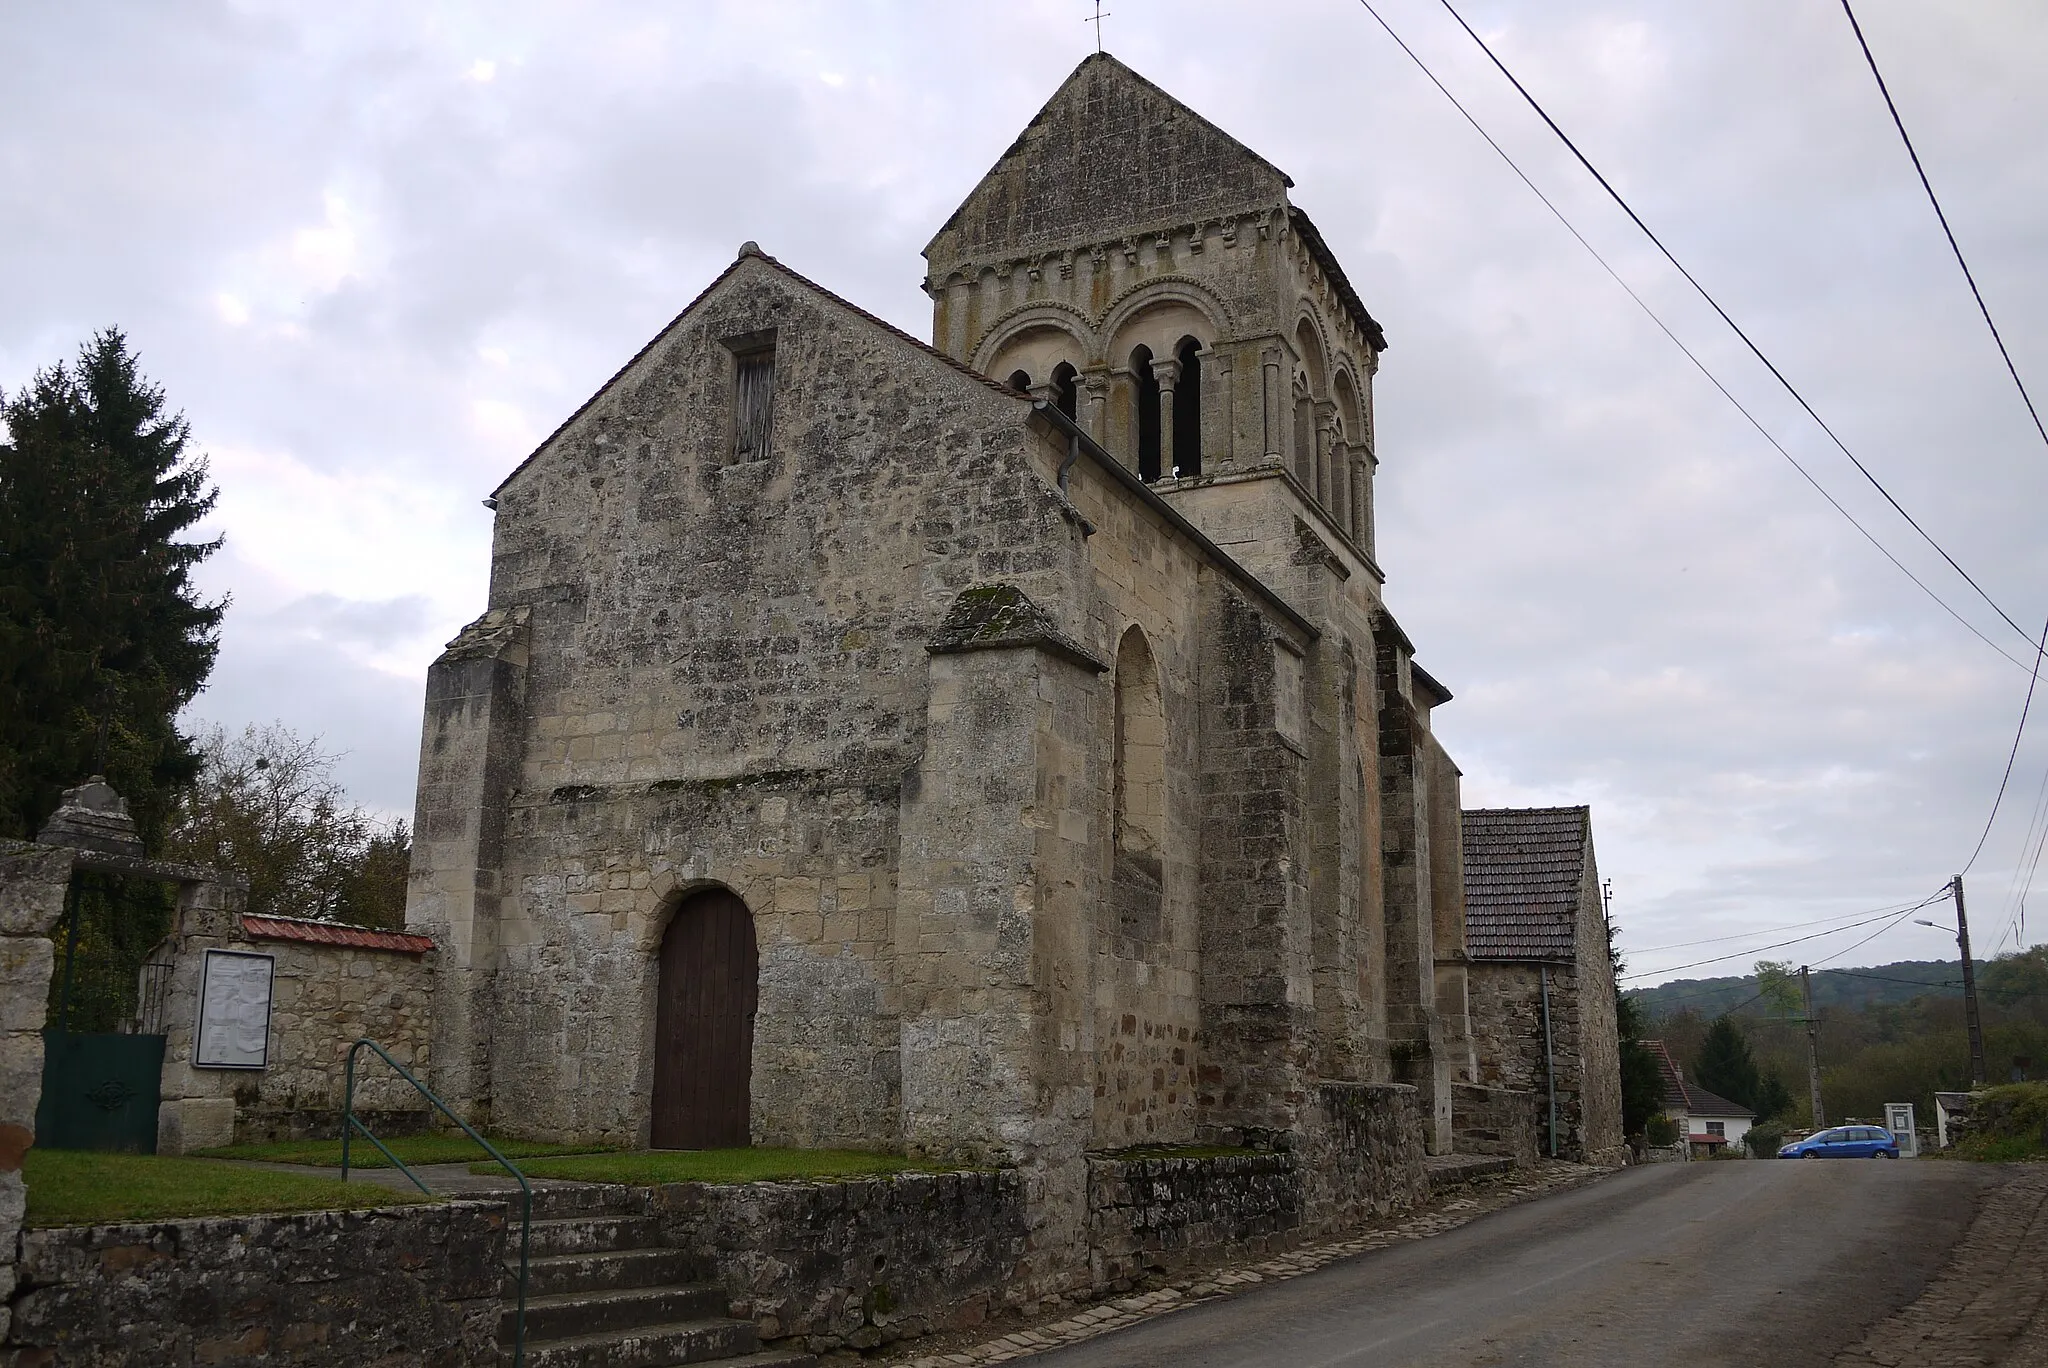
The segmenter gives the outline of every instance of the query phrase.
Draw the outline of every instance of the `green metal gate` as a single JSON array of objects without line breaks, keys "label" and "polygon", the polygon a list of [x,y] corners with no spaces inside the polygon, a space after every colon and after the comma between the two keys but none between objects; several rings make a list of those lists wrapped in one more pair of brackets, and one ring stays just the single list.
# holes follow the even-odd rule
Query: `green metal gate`
[{"label": "green metal gate", "polygon": [[41,1098],[36,1119],[36,1145],[42,1148],[118,1151],[151,1154],[156,1152],[161,1073],[166,1038],[161,1035],[72,1033],[44,1030],[44,1066]]}]

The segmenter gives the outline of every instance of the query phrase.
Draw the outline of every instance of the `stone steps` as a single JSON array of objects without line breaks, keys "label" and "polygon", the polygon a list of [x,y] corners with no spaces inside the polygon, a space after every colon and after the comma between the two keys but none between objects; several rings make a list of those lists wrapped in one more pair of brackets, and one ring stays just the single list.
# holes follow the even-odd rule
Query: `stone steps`
[{"label": "stone steps", "polygon": [[[814,1368],[815,1360],[808,1354],[761,1350],[756,1325],[728,1317],[725,1293],[715,1285],[691,1281],[691,1262],[686,1252],[661,1246],[659,1225],[648,1213],[645,1193],[629,1188],[589,1185],[537,1189],[534,1198],[526,1308],[525,1361],[529,1368],[671,1368],[686,1364],[717,1364],[724,1368]],[[518,1225],[514,1219],[500,1339],[508,1365],[515,1331]]]},{"label": "stone steps", "polygon": [[[685,1284],[691,1280],[692,1264],[684,1251],[660,1248],[575,1253],[534,1258],[529,1262],[528,1300],[562,1293],[591,1292]],[[516,1290],[508,1278],[507,1297],[513,1296]]]}]

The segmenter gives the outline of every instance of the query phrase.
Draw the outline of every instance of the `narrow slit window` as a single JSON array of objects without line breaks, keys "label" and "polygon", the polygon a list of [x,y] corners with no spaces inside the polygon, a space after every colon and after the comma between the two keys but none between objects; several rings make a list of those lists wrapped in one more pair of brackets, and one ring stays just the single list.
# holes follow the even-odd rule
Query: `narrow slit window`
[{"label": "narrow slit window", "polygon": [[766,459],[769,455],[772,427],[774,363],[774,349],[770,346],[737,353],[736,362],[734,463],[742,463]]}]

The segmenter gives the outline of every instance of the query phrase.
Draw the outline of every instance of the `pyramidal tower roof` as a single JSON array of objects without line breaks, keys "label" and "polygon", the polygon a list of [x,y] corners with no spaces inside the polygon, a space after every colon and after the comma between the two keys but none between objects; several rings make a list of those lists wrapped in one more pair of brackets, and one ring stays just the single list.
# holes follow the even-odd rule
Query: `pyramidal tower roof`
[{"label": "pyramidal tower roof", "polygon": [[935,273],[967,261],[1012,256],[1212,217],[1284,206],[1291,181],[1283,172],[1214,124],[1112,56],[1097,52],[1081,62],[951,216],[924,250]]}]

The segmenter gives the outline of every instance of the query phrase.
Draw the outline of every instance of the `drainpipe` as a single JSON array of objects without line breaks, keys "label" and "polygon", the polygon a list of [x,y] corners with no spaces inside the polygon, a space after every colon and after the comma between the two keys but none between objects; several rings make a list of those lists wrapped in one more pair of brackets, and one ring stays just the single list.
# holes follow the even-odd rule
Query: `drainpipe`
[{"label": "drainpipe", "polygon": [[1539,970],[1548,1110],[1548,1155],[1554,1159],[1558,1156],[1557,1109],[1549,981],[1546,964],[1539,964]]},{"label": "drainpipe", "polygon": [[1078,460],[1080,452],[1078,433],[1068,432],[1068,452],[1057,473],[1057,484],[1062,494],[1067,494],[1069,473]]}]

